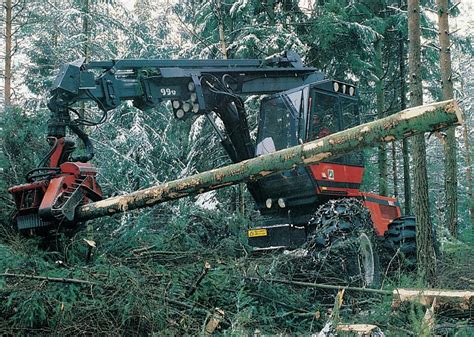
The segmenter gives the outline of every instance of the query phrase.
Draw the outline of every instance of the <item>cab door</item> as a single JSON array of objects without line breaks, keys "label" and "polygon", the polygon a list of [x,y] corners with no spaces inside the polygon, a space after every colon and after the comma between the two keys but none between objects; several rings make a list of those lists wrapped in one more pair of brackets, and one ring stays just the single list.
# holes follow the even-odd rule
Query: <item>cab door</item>
[{"label": "cab door", "polygon": [[[309,106],[308,107],[310,89],[308,85],[303,87],[282,93],[273,95],[262,102],[260,109],[259,130],[257,138],[256,155],[257,156],[291,147],[303,142],[306,138]],[[288,207],[299,206],[314,203],[316,198],[314,181],[309,170],[304,167],[299,167],[258,180],[259,188],[265,192],[266,197],[275,200],[282,198]]]},{"label": "cab door", "polygon": [[[307,141],[323,138],[329,135],[351,127],[358,124],[357,103],[357,99],[351,98],[336,92],[330,92],[313,88],[310,97],[311,101],[310,105],[311,107],[309,120]],[[308,166],[316,183],[316,193],[321,195],[344,196],[358,196],[364,170],[362,158],[362,153],[358,152],[334,158],[329,161]]]}]

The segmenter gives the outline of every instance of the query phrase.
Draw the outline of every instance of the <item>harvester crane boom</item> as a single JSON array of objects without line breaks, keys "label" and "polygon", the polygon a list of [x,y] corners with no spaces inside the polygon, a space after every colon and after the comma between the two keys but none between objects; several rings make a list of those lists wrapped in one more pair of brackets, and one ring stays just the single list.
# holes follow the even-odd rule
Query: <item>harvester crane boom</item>
[{"label": "harvester crane boom", "polygon": [[49,126],[49,136],[65,136],[65,127],[69,122],[69,113],[73,104],[79,101],[95,101],[101,110],[108,111],[117,107],[124,101],[133,101],[133,105],[142,111],[155,107],[164,101],[172,101],[173,109],[176,117],[181,119],[193,114],[208,114],[212,111],[216,113],[224,124],[224,133],[220,132],[222,144],[232,161],[236,162],[253,157],[255,153],[255,148],[251,140],[246,115],[241,97],[247,95],[271,94],[298,87],[305,84],[322,80],[324,76],[314,68],[305,67],[297,54],[288,51],[285,55],[271,57],[264,60],[121,60],[84,63],[83,59],[63,65],[52,87],[49,107],[53,113]]},{"label": "harvester crane boom", "polygon": [[[48,139],[51,149],[38,168],[31,171],[27,178],[29,184],[11,188],[10,192],[14,195],[19,211],[16,219],[20,229],[47,227],[55,223],[73,219],[75,210],[79,204],[101,199],[102,193],[95,180],[96,170],[88,161],[94,157],[94,150],[87,134],[81,129],[80,125],[94,125],[97,123],[85,119],[73,106],[80,101],[93,101],[104,114],[98,123],[105,122],[108,111],[118,107],[123,101],[132,101],[134,106],[143,111],[153,108],[163,102],[170,101],[175,117],[181,119],[197,115],[206,115],[221,139],[223,147],[233,162],[239,162],[256,156],[257,152],[250,135],[246,113],[242,97],[249,95],[274,94],[323,80],[324,75],[313,68],[304,66],[299,56],[291,51],[261,60],[114,60],[85,63],[83,58],[63,65],[51,88],[51,96],[48,103],[51,114],[48,124]],[[85,144],[86,155],[73,157],[74,142],[65,136],[67,127]],[[264,205],[265,195],[256,183],[248,183],[248,189],[258,204]],[[213,112],[222,121],[223,131],[214,120]]]}]

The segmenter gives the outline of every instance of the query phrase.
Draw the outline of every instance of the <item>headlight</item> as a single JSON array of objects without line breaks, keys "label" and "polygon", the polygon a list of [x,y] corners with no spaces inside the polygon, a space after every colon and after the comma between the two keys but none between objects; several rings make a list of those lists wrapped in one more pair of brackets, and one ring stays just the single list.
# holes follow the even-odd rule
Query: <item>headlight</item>
[{"label": "headlight", "polygon": [[176,118],[181,119],[185,116],[185,113],[183,109],[180,109],[176,110],[175,114]]},{"label": "headlight", "polygon": [[178,109],[179,108],[181,104],[180,101],[175,100],[175,101],[172,102],[172,105],[174,109]]}]

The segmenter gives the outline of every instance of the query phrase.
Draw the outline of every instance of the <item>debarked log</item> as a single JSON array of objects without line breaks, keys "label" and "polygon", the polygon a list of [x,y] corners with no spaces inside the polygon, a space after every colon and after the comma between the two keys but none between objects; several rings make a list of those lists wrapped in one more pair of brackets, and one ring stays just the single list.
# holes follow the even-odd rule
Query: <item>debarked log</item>
[{"label": "debarked log", "polygon": [[426,306],[431,306],[435,300],[437,306],[449,305],[451,307],[455,307],[464,310],[472,310],[474,295],[474,291],[466,290],[457,290],[435,289],[395,289],[393,292],[393,296],[392,307],[395,308],[399,307],[403,302],[416,302]]},{"label": "debarked log", "polygon": [[147,188],[135,192],[114,197],[82,206],[77,211],[75,220],[82,221],[147,207],[168,201],[202,193],[243,182],[254,181],[272,174],[302,166],[314,164],[367,147],[373,147],[379,144],[401,139],[420,133],[436,131],[462,122],[461,112],[455,100],[448,100],[404,110],[391,116],[336,133],[320,139],[286,149],[247,160],[241,162]]}]

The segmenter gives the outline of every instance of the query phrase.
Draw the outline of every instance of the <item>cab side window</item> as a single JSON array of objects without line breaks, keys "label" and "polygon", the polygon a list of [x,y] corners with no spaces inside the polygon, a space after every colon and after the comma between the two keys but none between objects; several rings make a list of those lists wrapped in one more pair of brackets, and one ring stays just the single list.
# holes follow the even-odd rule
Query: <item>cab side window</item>
[{"label": "cab side window", "polygon": [[312,98],[312,107],[310,123],[310,135],[309,140],[319,139],[336,132],[340,130],[339,119],[339,106],[337,96],[318,93],[316,92]]},{"label": "cab side window", "polygon": [[351,128],[360,124],[360,121],[358,111],[358,106],[357,102],[351,99],[342,98],[340,101],[342,118],[343,129],[346,129]]}]

